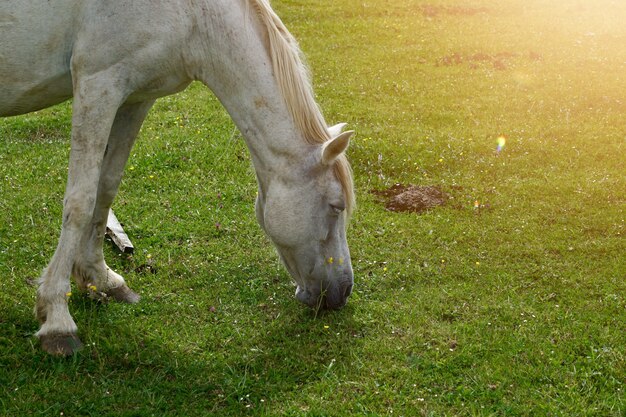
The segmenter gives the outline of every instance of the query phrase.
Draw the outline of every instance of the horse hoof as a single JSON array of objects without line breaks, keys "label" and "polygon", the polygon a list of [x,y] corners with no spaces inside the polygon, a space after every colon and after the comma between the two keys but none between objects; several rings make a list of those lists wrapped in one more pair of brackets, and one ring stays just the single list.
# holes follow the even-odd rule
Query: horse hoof
[{"label": "horse hoof", "polygon": [[41,345],[43,350],[52,355],[59,356],[69,356],[75,353],[83,347],[83,345],[78,337],[74,334],[51,334],[49,335],[43,335],[39,337]]},{"label": "horse hoof", "polygon": [[119,302],[129,303],[132,304],[136,303],[140,300],[140,296],[129,288],[126,284],[119,287],[111,289],[106,292],[108,296]]}]

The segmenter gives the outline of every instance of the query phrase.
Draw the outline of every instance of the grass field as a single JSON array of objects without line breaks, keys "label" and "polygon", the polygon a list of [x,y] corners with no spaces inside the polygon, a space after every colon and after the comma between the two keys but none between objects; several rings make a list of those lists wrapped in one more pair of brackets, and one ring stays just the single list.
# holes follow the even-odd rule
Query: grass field
[{"label": "grass field", "polygon": [[[0,122],[0,416],[99,416],[624,416],[626,409],[626,2],[609,0],[503,0],[499,1],[405,0],[275,0],[273,5],[299,40],[313,72],[317,96],[330,124],[345,121],[358,132],[348,153],[354,168],[358,205],[348,232],[355,275],[355,290],[344,310],[316,315],[295,300],[293,284],[254,219],[255,177],[244,142],[216,98],[200,84],[158,102],[145,124],[132,156],[114,209],[136,247],[134,256],[122,255],[106,244],[107,261],[144,297],[138,305],[98,304],[75,292],[69,303],[85,348],[67,360],[44,355],[33,335],[38,326],[32,314],[36,279],[55,249],[60,228],[69,146],[70,104]],[[397,183],[439,187],[449,196],[446,204],[421,214],[389,212],[371,192]],[[508,139],[502,151],[495,152],[500,134]]]}]

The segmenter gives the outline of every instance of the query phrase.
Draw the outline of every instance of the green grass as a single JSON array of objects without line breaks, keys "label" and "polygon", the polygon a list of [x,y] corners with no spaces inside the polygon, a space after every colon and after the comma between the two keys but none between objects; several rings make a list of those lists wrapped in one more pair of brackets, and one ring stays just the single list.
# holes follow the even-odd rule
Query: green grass
[{"label": "green grass", "polygon": [[[115,209],[137,249],[133,256],[121,255],[106,244],[107,261],[144,297],[139,305],[97,304],[75,293],[69,304],[86,347],[72,359],[51,358],[40,350],[33,335],[38,326],[32,314],[35,290],[32,284],[52,254],[58,238],[67,165],[70,110],[68,103],[33,115],[0,120],[0,342],[0,415],[347,416],[622,416],[626,411],[626,176],[626,5],[618,1],[479,1],[473,2],[398,0],[374,1],[276,0],[274,6],[300,41],[313,71],[318,98],[330,123],[345,121],[358,132],[348,153],[354,168],[359,206],[348,231],[357,285],[345,309],[317,316],[294,300],[292,283],[254,220],[255,178],[243,140],[216,99],[200,85],[159,101],[146,122],[130,160]],[[369,191],[398,183],[440,186],[451,198],[446,205],[420,215],[387,212]],[[496,137],[507,136],[505,150],[496,155]]]}]

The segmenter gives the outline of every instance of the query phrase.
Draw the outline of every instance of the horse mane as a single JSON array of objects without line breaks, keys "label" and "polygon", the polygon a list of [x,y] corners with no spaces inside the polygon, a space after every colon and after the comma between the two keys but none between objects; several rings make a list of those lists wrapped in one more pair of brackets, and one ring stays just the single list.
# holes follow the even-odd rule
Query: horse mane
[{"label": "horse mane", "polygon": [[[297,42],[271,7],[269,0],[249,0],[256,11],[261,22],[266,29],[268,37],[268,49],[279,88],[289,111],[308,144],[322,144],[331,139],[324,117],[314,97],[310,74],[303,58],[302,53]],[[337,160],[334,167],[335,175],[342,185],[346,201],[346,209],[350,215],[355,204],[351,166],[343,153]]]}]

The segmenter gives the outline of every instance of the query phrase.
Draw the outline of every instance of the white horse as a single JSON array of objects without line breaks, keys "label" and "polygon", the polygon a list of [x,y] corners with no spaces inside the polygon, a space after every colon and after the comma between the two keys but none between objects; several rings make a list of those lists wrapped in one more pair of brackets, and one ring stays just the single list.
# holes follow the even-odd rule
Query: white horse
[{"label": "white horse", "polygon": [[71,275],[81,290],[92,284],[115,300],[133,303],[140,299],[126,284],[122,277],[107,267],[103,257],[103,236],[109,208],[116,194],[129,153],[145,116],[157,98],[181,91],[194,80],[200,80],[216,94],[245,138],[258,180],[256,216],[297,285],[296,298],[313,308],[342,308],[353,287],[353,275],[346,237],[346,223],[354,201],[350,167],[344,155],[352,132],[342,132],[343,124],[328,128],[314,99],[307,71],[302,62],[298,45],[266,0],[6,0],[0,3],[0,116],[17,115],[48,107],[73,97],[71,148],[61,233],[56,251],[40,278],[35,313],[42,326],[36,334],[44,350],[53,354],[70,355],[81,346],[75,323],[68,310],[67,297]]}]

